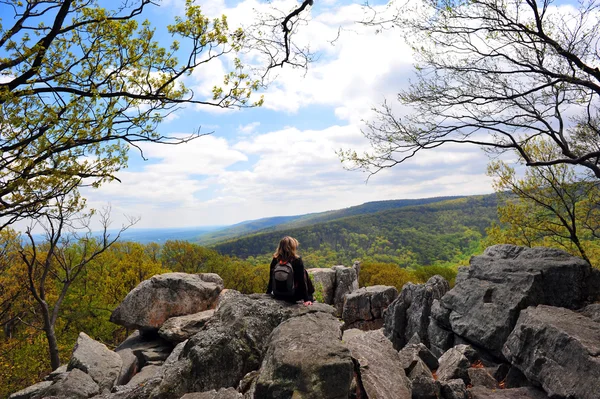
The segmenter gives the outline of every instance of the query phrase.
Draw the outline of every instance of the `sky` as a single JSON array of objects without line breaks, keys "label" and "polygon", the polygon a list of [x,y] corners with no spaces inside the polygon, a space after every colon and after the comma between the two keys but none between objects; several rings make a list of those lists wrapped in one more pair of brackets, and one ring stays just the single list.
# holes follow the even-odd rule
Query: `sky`
[{"label": "sky", "polygon": [[[146,144],[142,146],[146,161],[135,150],[130,153],[129,167],[116,174],[121,182],[112,182],[95,189],[83,189],[90,207],[99,209],[110,204],[114,226],[125,223],[126,215],[141,218],[135,228],[154,228],[226,225],[264,217],[301,214],[343,208],[371,201],[453,195],[493,193],[491,178],[485,175],[488,158],[479,148],[467,146],[446,147],[425,152],[405,163],[371,176],[364,172],[346,170],[335,151],[342,149],[367,150],[369,144],[361,132],[365,121],[373,117],[372,109],[385,101],[394,101],[399,90],[407,88],[413,75],[413,61],[410,49],[395,30],[378,31],[355,23],[365,15],[361,2],[326,0],[315,0],[308,25],[301,28],[295,40],[309,44],[318,58],[305,70],[296,70],[284,65],[267,89],[260,92],[264,97],[264,105],[259,108],[228,110],[190,105],[172,115],[159,126],[159,133],[171,135],[189,134],[197,130],[209,134],[184,145],[173,146]],[[231,27],[249,23],[257,11],[267,6],[256,0],[209,0],[198,2],[209,16],[227,15]],[[218,84],[231,66],[232,58],[212,61],[186,78],[185,83],[200,99],[208,97],[214,84]],[[151,7],[144,16],[157,26],[158,38],[169,39],[159,27],[184,11],[184,0],[163,0],[160,7]],[[283,10],[290,10],[301,3],[288,0],[274,0],[271,4]]]}]

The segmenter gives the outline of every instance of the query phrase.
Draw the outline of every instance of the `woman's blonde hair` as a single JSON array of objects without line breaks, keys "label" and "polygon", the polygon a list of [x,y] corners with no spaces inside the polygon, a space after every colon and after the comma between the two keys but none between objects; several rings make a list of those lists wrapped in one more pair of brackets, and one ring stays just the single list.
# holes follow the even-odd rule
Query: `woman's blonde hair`
[{"label": "woman's blonde hair", "polygon": [[279,260],[292,260],[299,257],[297,254],[297,250],[299,243],[295,238],[288,236],[282,238],[275,253],[274,252],[273,257]]}]

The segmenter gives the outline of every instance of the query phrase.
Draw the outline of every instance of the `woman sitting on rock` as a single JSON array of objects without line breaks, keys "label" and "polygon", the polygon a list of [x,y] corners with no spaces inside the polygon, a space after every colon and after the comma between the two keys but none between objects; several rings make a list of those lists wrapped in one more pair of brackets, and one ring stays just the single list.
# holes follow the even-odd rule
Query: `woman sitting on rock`
[{"label": "woman sitting on rock", "polygon": [[314,290],[312,283],[306,271],[301,257],[297,254],[298,242],[295,238],[287,236],[281,239],[270,266],[270,273],[267,293],[272,295],[276,298],[292,302],[302,300],[305,306],[311,305],[313,300],[312,297]]}]

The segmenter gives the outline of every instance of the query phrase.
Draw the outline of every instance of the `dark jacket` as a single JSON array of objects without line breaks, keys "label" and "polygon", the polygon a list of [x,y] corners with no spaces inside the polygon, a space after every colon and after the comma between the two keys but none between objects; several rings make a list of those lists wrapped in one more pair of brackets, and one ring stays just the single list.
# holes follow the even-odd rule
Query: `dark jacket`
[{"label": "dark jacket", "polygon": [[[305,301],[313,301],[312,294],[314,293],[314,289],[303,264],[302,258],[296,258],[291,261],[291,264],[294,272],[295,292],[294,301],[302,300]],[[272,294],[273,274],[274,269],[279,262],[274,257],[270,265],[270,272],[268,285],[266,293],[268,294]]]}]

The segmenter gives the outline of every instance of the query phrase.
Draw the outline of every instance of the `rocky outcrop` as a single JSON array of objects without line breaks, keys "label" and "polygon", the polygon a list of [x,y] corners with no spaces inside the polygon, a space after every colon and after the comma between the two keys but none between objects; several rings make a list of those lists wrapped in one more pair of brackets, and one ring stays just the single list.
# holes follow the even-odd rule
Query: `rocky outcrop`
[{"label": "rocky outcrop", "polygon": [[358,279],[357,268],[347,267],[339,265],[332,268],[336,273],[336,282],[332,304],[336,310],[336,316],[340,317],[342,314],[346,296],[359,288],[358,283]]},{"label": "rocky outcrop", "polygon": [[220,292],[223,288],[222,280],[215,278],[215,274],[205,274],[165,273],[144,281],[128,294],[121,304],[113,312],[110,319],[114,323],[135,329],[157,331],[168,318],[196,313],[213,308]]},{"label": "rocky outcrop", "polygon": [[583,260],[556,249],[519,247],[511,245],[498,245],[487,248],[483,255],[472,257],[469,268],[460,268],[455,287],[440,300],[440,309],[432,314],[436,326],[429,329],[429,339],[439,345],[446,340],[451,344],[451,335],[444,336],[441,329],[455,334],[501,358],[503,345],[516,324],[520,311],[529,306],[544,304],[575,309],[582,307],[586,301],[597,295],[597,282],[600,271],[592,269],[588,263]]},{"label": "rocky outcrop", "polygon": [[522,311],[515,327],[505,344],[503,352],[507,359],[522,371],[528,379],[540,385],[552,397],[587,399],[597,398],[600,391],[600,324],[586,317],[566,309],[547,306],[536,306]]},{"label": "rocky outcrop", "polygon": [[362,330],[374,330],[383,327],[383,312],[397,296],[397,291],[395,287],[379,285],[361,288],[348,294],[347,294],[343,308],[342,317],[345,323],[344,328],[358,328]]},{"label": "rocky outcrop", "polygon": [[336,284],[336,271],[331,268],[312,268],[306,270],[312,279],[315,290],[315,299],[327,304],[333,304]]},{"label": "rocky outcrop", "polygon": [[30,399],[36,397],[41,397],[41,393],[47,389],[54,382],[50,381],[42,381],[10,395],[7,399]]},{"label": "rocky outcrop", "polygon": [[416,334],[420,342],[422,342],[428,345],[428,332],[431,310],[434,300],[442,298],[449,289],[449,283],[442,277],[437,275],[432,277],[424,284],[418,284],[408,283],[404,286],[396,299],[389,306],[384,314],[384,333],[391,341],[397,350],[401,349]]},{"label": "rocky outcrop", "polygon": [[240,399],[244,396],[232,388],[223,388],[217,391],[213,390],[200,393],[188,393],[181,397],[181,399]]},{"label": "rocky outcrop", "polygon": [[214,313],[213,309],[193,314],[170,318],[161,326],[158,332],[159,335],[166,340],[178,343],[186,340],[200,331],[201,331],[204,326],[212,317]]},{"label": "rocky outcrop", "polygon": [[348,398],[353,372],[353,364],[348,348],[342,344],[340,325],[337,319],[330,314],[316,313],[292,318],[282,323],[273,332],[256,384],[254,396],[258,398],[274,398],[281,399],[295,397],[320,398]]},{"label": "rocky outcrop", "polygon": [[391,343],[383,334],[381,330],[377,330],[355,335],[348,339],[347,345],[358,369],[360,387],[366,394],[366,398],[397,399],[411,399],[411,392],[406,375],[401,362]]},{"label": "rocky outcrop", "polygon": [[115,384],[119,377],[122,365],[121,356],[110,350],[104,345],[90,338],[89,336],[82,332],[79,336],[71,357],[67,370],[71,371],[74,369],[78,369],[90,376],[102,392],[108,392]]},{"label": "rocky outcrop", "polygon": [[547,395],[542,391],[536,388],[530,387],[524,388],[502,389],[504,390],[485,388],[487,387],[474,387],[469,390],[470,399],[548,399]]}]

